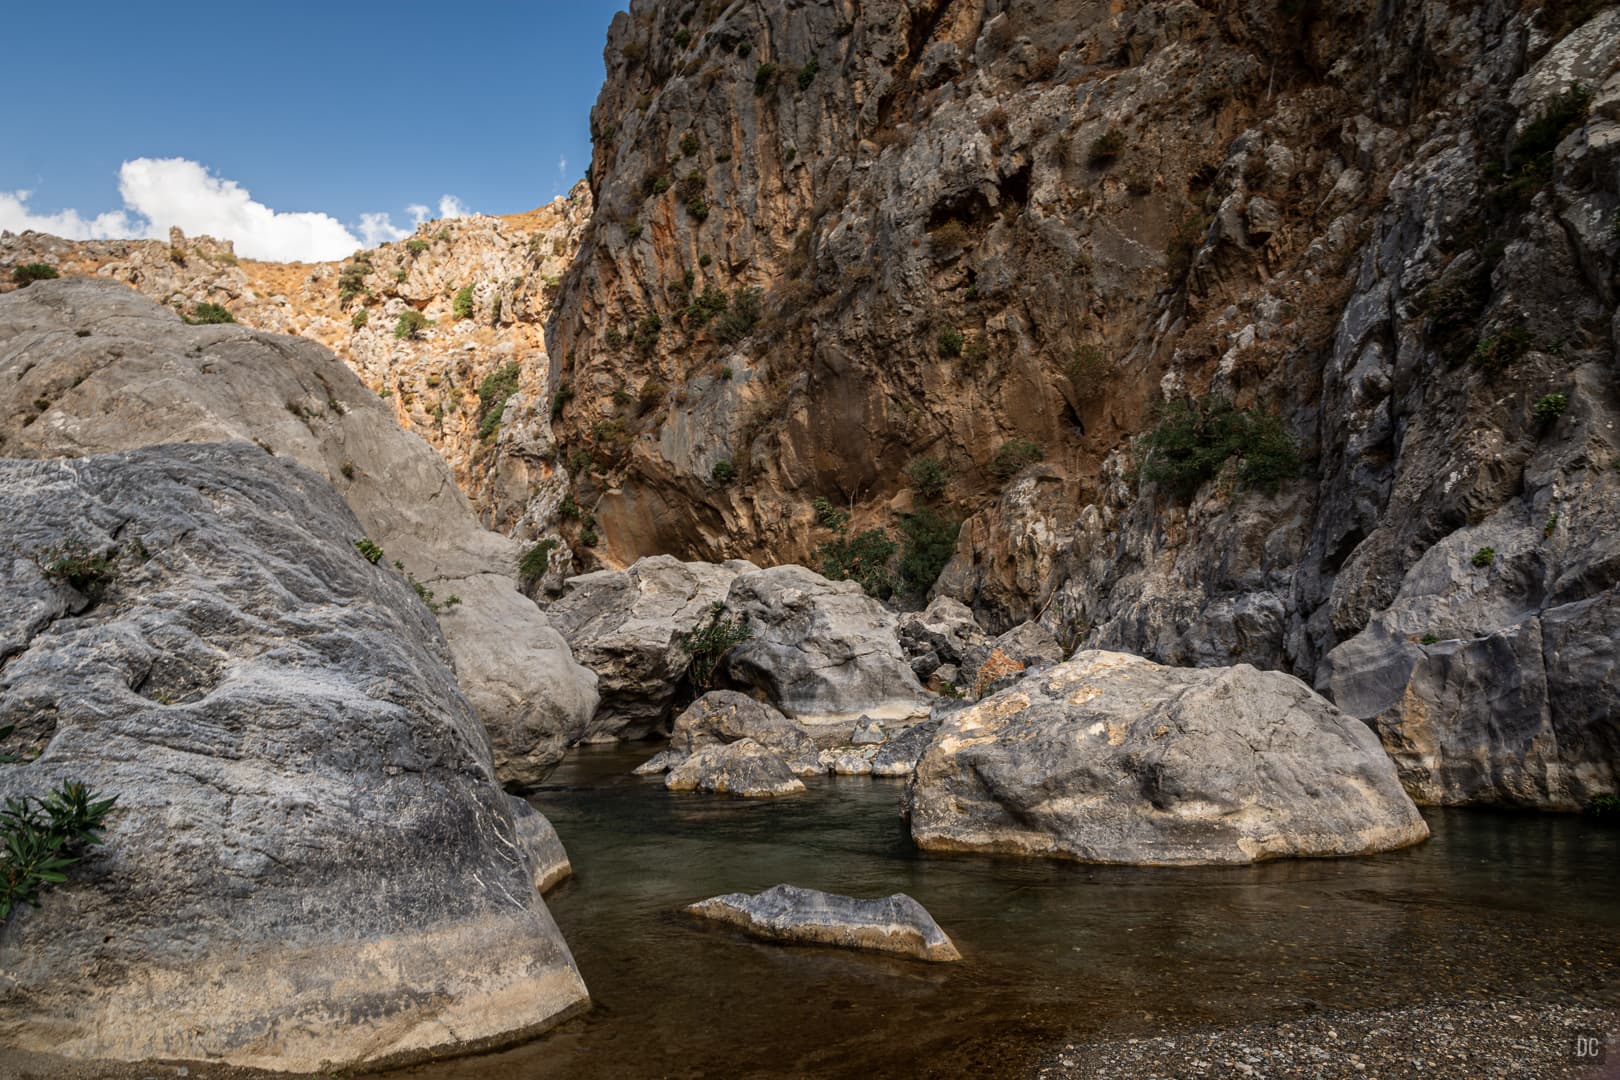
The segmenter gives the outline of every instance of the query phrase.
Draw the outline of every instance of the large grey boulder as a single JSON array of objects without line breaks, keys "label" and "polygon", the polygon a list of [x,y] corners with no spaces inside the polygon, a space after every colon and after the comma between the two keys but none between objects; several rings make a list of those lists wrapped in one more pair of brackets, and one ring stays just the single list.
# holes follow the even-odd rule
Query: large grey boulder
[{"label": "large grey boulder", "polygon": [[736,561],[720,564],[680,561],[668,555],[643,557],[625,570],[597,572],[569,578],[562,596],[548,608],[548,616],[570,644],[577,659],[596,673],[601,697],[598,708],[580,737],[585,743],[640,739],[663,729],[692,657],[676,640],[707,622],[714,604],[723,603],[737,573],[756,569],[751,563]]},{"label": "large grey boulder", "polygon": [[732,584],[726,600],[728,609],[746,618],[751,636],[728,651],[725,672],[733,682],[759,690],[788,716],[807,724],[848,722],[864,714],[876,720],[901,720],[927,714],[930,695],[921,687],[898,643],[895,617],[851,581],[833,582],[801,566],[783,565],[740,575]]},{"label": "large grey boulder", "polygon": [[908,793],[912,835],[921,848],[1061,857],[1089,862],[1170,865],[1247,863],[1280,857],[1358,855],[1398,848],[1424,840],[1429,832],[1373,733],[1290,676],[1242,665],[1221,669],[1172,669],[1127,654],[1089,651],[946,717],[915,769]]},{"label": "large grey boulder", "polygon": [[0,454],[13,457],[77,456],[171,442],[247,441],[313,469],[340,493],[360,522],[350,530],[371,539],[442,600],[461,599],[439,615],[460,685],[489,731],[501,777],[517,787],[538,782],[583,731],[598,702],[594,675],[573,661],[566,643],[515,584],[521,544],[481,528],[444,462],[420,437],[400,430],[388,408],[332,353],[308,339],[257,332],[235,325],[188,326],[174,313],[116,282],[63,278],[0,295],[0,412]]},{"label": "large grey boulder", "polygon": [[518,847],[529,868],[535,889],[543,895],[572,874],[571,862],[554,827],[546,817],[527,802],[515,796],[509,796]]},{"label": "large grey boulder", "polygon": [[806,790],[803,783],[777,754],[752,739],[745,738],[734,742],[710,745],[698,750],[670,768],[664,784],[668,790],[706,792],[745,798],[766,798],[800,793]]},{"label": "large grey boulder", "polygon": [[871,775],[885,777],[909,777],[939,729],[940,723],[936,718],[914,724],[891,736],[878,750],[871,763]]},{"label": "large grey boulder", "polygon": [[[0,797],[37,796],[71,779],[118,798],[103,843],[34,909],[19,909],[0,930],[0,1042],[13,1049],[83,1059],[202,1061],[285,1071],[344,1070],[465,1050],[531,1034],[586,1005],[586,988],[541,898],[509,796],[499,788],[487,735],[455,683],[439,626],[400,573],[364,559],[351,542],[361,525],[335,492],[311,471],[245,443],[164,447],[68,460],[0,460],[0,657],[0,723],[43,752],[25,765],[0,765]],[[112,560],[103,581],[48,572],[63,551]]]},{"label": "large grey boulder", "polygon": [[670,738],[670,748],[677,753],[688,755],[704,748],[750,738],[774,752],[800,775],[822,772],[816,762],[818,751],[816,743],[805,729],[768,704],[736,691],[720,690],[707,693],[688,706],[676,719]]},{"label": "large grey boulder", "polygon": [[862,899],[788,885],[779,885],[757,894],[729,893],[692,904],[685,910],[696,916],[734,926],[755,937],[773,941],[834,946],[849,949],[888,952],[933,962],[955,961],[961,958],[953,943],[920,903],[902,893],[876,899]]}]

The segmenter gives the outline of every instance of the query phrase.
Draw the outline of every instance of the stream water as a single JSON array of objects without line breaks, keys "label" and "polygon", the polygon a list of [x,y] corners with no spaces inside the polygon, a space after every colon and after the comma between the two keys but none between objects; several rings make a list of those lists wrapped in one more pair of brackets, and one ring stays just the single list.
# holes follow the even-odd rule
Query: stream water
[{"label": "stream water", "polygon": [[[1414,849],[1363,859],[1276,862],[1242,869],[1135,869],[922,854],[913,847],[897,812],[903,781],[843,777],[814,781],[807,794],[772,801],[667,793],[658,781],[628,776],[653,746],[580,750],[569,758],[531,800],[551,818],[569,851],[576,875],[547,896],[593,996],[593,1011],[518,1049],[411,1069],[405,1075],[444,1080],[795,1076],[1017,1076],[1063,1041],[1285,1017],[1321,1008],[1389,1006],[1505,995],[1614,1005],[1620,999],[1620,828],[1565,816],[1466,811],[1428,811],[1433,839]],[[722,892],[756,890],[784,882],[866,897],[904,891],[924,904],[963,952],[961,963],[933,965],[872,954],[762,944],[681,915],[683,905]]]}]

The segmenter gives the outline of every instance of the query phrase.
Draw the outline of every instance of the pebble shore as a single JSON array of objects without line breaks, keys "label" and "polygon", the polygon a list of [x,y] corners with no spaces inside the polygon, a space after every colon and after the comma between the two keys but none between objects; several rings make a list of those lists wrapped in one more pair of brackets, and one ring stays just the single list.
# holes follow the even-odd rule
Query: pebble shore
[{"label": "pebble shore", "polygon": [[[1042,1080],[1187,1080],[1195,1078],[1279,1078],[1315,1080],[1620,1080],[1620,1011],[1580,1005],[1552,1005],[1502,1000],[1360,1011],[1330,1011],[1292,1019],[1220,1029],[1066,1045],[1041,1064],[1034,1075]],[[1576,1057],[1577,1037],[1602,1037],[1604,1061]]]}]

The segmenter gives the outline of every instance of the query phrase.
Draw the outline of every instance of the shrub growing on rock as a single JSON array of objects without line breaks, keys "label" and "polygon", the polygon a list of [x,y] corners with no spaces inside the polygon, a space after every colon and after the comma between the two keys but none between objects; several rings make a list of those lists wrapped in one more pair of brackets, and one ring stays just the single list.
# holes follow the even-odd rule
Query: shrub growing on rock
[{"label": "shrub growing on rock", "polygon": [[59,272],[53,265],[42,263],[28,263],[16,266],[12,272],[12,281],[20,287],[24,287],[35,281],[55,279],[59,277]]},{"label": "shrub growing on rock", "polygon": [[943,495],[950,477],[949,471],[944,464],[934,457],[925,457],[912,462],[908,469],[908,475],[919,496],[930,501],[938,499]]},{"label": "shrub growing on rock", "polygon": [[841,525],[836,536],[818,547],[816,556],[820,572],[830,580],[855,580],[869,595],[886,600],[893,593],[894,579],[889,565],[899,547],[884,529],[878,528],[866,530],[852,538],[847,536]]},{"label": "shrub growing on rock", "polygon": [[1497,555],[1493,548],[1487,546],[1479,549],[1473,556],[1471,560],[1472,564],[1478,568],[1486,568],[1492,566]]},{"label": "shrub growing on rock", "polygon": [[550,556],[560,543],[558,539],[549,537],[540,541],[528,550],[520,561],[518,570],[520,580],[525,587],[531,586],[542,578],[548,569]]},{"label": "shrub growing on rock", "polygon": [[1003,481],[1009,480],[1029,465],[1041,460],[1044,455],[1040,447],[1032,441],[1024,438],[1015,438],[1002,444],[992,460],[991,467],[992,474]]},{"label": "shrub growing on rock", "polygon": [[1189,500],[1205,482],[1215,477],[1230,460],[1237,459],[1239,480],[1244,486],[1274,491],[1281,481],[1297,473],[1300,465],[1298,447],[1279,420],[1257,409],[1238,410],[1229,400],[1216,394],[1200,399],[1185,399],[1169,403],[1161,411],[1159,423],[1144,439],[1148,454],[1142,468],[1142,476],[1179,499]]},{"label": "shrub growing on rock", "polygon": [[514,360],[502,366],[481,381],[477,391],[479,399],[479,422],[478,434],[481,439],[488,439],[497,431],[503,418],[506,402],[517,391],[521,365]]},{"label": "shrub growing on rock", "polygon": [[744,339],[761,320],[763,305],[763,291],[757,287],[741,287],[733,291],[725,310],[716,321],[715,336],[723,344],[734,344]]},{"label": "shrub growing on rock", "polygon": [[472,285],[468,284],[460,289],[454,296],[452,304],[452,311],[455,318],[459,320],[472,317],[474,310],[474,290]]},{"label": "shrub growing on rock", "polygon": [[1100,395],[1106,383],[1108,372],[1108,364],[1101,349],[1094,345],[1085,345],[1075,349],[1065,367],[1065,374],[1078,397],[1083,401],[1093,399]]},{"label": "shrub growing on rock", "polygon": [[[7,798],[0,812],[0,926],[19,905],[39,906],[39,893],[49,886],[66,882],[66,871],[82,859],[84,849],[99,842],[104,820],[116,803],[117,796],[98,800],[84,784],[68,781],[43,798]],[[12,727],[0,728],[0,740],[10,736]]]},{"label": "shrub growing on rock", "polygon": [[925,597],[954,551],[961,523],[947,519],[928,507],[900,517],[900,531],[906,542],[898,563],[899,576],[907,591],[919,597]]},{"label": "shrub growing on rock", "polygon": [[423,331],[433,325],[433,321],[429,319],[421,312],[414,309],[408,309],[400,315],[394,330],[395,339],[406,340],[412,340],[419,339]]},{"label": "shrub growing on rock", "polygon": [[203,302],[194,305],[189,314],[182,317],[185,322],[194,325],[236,323],[234,316],[221,304],[209,302]]},{"label": "shrub growing on rock", "polygon": [[1088,155],[1088,163],[1094,166],[1106,166],[1118,158],[1125,149],[1126,141],[1124,134],[1116,128],[1110,128],[1091,144]]},{"label": "shrub growing on rock", "polygon": [[45,552],[40,563],[45,578],[55,583],[69,586],[93,601],[97,600],[117,578],[116,551],[109,554],[96,553],[79,541],[68,541]]},{"label": "shrub growing on rock", "polygon": [[939,355],[946,358],[954,358],[961,355],[965,339],[963,334],[954,327],[945,327],[938,332],[936,343]]},{"label": "shrub growing on rock", "polygon": [[368,537],[363,537],[354,541],[354,545],[359,553],[369,562],[375,565],[384,557],[384,550]]},{"label": "shrub growing on rock", "polygon": [[1562,393],[1550,393],[1537,400],[1533,407],[1533,415],[1536,422],[1541,425],[1549,425],[1557,420],[1568,408],[1568,396]]},{"label": "shrub growing on rock", "polygon": [[710,605],[707,619],[690,631],[677,632],[672,637],[673,643],[690,657],[688,676],[693,686],[700,692],[712,688],[716,670],[726,654],[732,647],[748,638],[752,632],[746,622],[730,614],[723,602],[716,601]]},{"label": "shrub growing on rock", "polygon": [[369,320],[369,313],[367,308],[359,308],[351,318],[351,329],[358,330],[366,326]]},{"label": "shrub growing on rock", "polygon": [[417,237],[414,237],[406,242],[406,249],[413,257],[418,256],[427,251],[430,246],[428,240]]}]

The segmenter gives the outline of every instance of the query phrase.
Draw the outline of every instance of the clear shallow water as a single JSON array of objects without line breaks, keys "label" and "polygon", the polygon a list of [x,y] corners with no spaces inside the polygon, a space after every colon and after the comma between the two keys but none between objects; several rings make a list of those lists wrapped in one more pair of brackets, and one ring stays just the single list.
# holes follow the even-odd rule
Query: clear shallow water
[{"label": "clear shallow water", "polygon": [[[1415,849],[1364,859],[1283,862],[1227,869],[1133,869],[920,854],[897,816],[903,781],[840,777],[812,783],[808,794],[771,801],[666,793],[658,781],[627,776],[655,747],[587,749],[570,756],[532,801],[551,818],[570,853],[576,875],[547,896],[594,998],[592,1012],[517,1050],[410,1069],[405,1075],[442,1080],[513,1078],[1021,1075],[1062,1041],[1292,1016],[1319,1008],[1387,1006],[1505,994],[1552,1001],[1620,1002],[1620,829],[1566,817],[1453,811],[1429,812],[1433,839]],[[930,965],[871,954],[761,944],[683,916],[683,905],[726,891],[753,891],[783,882],[863,896],[908,892],[927,907],[965,955],[961,964]]]}]

